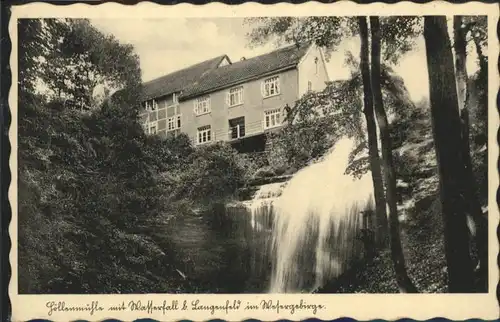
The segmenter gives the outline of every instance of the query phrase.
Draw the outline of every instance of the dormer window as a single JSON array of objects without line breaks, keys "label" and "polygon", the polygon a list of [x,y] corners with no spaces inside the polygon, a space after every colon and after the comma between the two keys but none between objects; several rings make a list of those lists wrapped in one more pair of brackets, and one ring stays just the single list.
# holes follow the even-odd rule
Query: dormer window
[{"label": "dormer window", "polygon": [[166,106],[168,107],[172,107],[178,105],[178,93],[172,93],[172,94],[165,97],[164,100]]},{"label": "dormer window", "polygon": [[144,108],[148,111],[154,111],[158,109],[158,104],[156,100],[154,99],[143,102],[145,103],[144,104]]},{"label": "dormer window", "polygon": [[218,66],[219,67],[221,67],[226,66],[231,64],[231,62],[227,59],[229,58],[225,57],[223,59]]}]

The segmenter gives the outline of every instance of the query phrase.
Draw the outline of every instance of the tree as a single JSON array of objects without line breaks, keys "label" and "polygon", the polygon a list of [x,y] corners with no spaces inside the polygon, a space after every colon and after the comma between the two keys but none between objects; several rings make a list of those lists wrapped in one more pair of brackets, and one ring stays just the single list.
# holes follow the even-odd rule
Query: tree
[{"label": "tree", "polygon": [[[19,21],[20,57],[19,128],[19,179],[20,183],[19,240],[19,260],[20,290],[24,293],[46,292],[50,293],[127,292],[148,289],[158,291],[158,285],[166,289],[171,287],[169,271],[171,266],[164,252],[143,229],[147,225],[163,212],[165,191],[160,184],[153,163],[145,154],[145,146],[148,142],[137,120],[123,113],[111,113],[109,111],[132,110],[134,100],[124,101],[119,105],[107,101],[103,107],[86,114],[69,107],[60,98],[50,95],[58,90],[71,92],[74,99],[88,99],[87,91],[71,91],[75,88],[90,88],[89,83],[80,77],[73,78],[71,85],[49,77],[66,77],[63,71],[68,67],[59,62],[81,61],[79,54],[86,57],[91,50],[91,44],[86,43],[86,31],[67,37],[68,26],[73,26],[79,22],[54,19],[27,19]],[[140,82],[139,62],[127,45],[123,49],[119,42],[104,42],[100,43],[102,51],[89,68],[99,71],[104,78],[114,80],[132,93],[138,93],[134,86]],[[84,53],[72,50],[64,54],[59,47],[64,39],[69,47],[83,43]],[[116,60],[114,67],[98,65],[103,57]],[[48,88],[37,93],[37,83],[45,79]],[[120,62],[129,67],[125,69],[115,68]],[[54,73],[48,73],[48,66],[54,67]],[[95,34],[96,39],[106,36]],[[92,46],[99,46],[95,40]],[[70,59],[66,54],[75,55]]]},{"label": "tree", "polygon": [[41,20],[37,19],[18,19],[18,46],[19,86],[20,94],[28,92],[34,92],[36,79],[39,75],[37,57],[41,51],[44,51],[42,36],[42,29]]},{"label": "tree", "polygon": [[473,279],[472,264],[469,249],[469,239],[466,218],[467,205],[462,194],[462,185],[461,181],[464,175],[464,165],[456,83],[450,39],[447,33],[447,22],[445,16],[426,16],[424,22],[424,33],[429,79],[432,123],[439,174],[440,192],[444,222],[445,251],[448,269],[448,284],[450,292],[470,292],[473,287]]},{"label": "tree", "polygon": [[[54,19],[27,19],[20,22],[20,36],[26,40],[20,46],[20,62],[25,64],[27,72],[21,71],[28,76],[27,80],[33,89],[36,82],[43,83],[45,93],[52,99],[56,98],[66,101],[65,106],[82,110],[87,110],[96,107],[92,96],[94,88],[98,85],[102,85],[111,89],[128,89],[122,93],[127,93],[126,103],[135,107],[140,94],[140,69],[137,56],[131,45],[120,44],[113,36],[103,34],[90,24],[88,19]],[[26,82],[24,78],[20,78],[22,82]]]},{"label": "tree", "polygon": [[376,128],[373,105],[373,95],[370,75],[369,58],[368,34],[367,17],[362,16],[358,17],[359,31],[361,41],[360,58],[360,69],[362,78],[364,98],[364,107],[363,112],[365,116],[367,131],[370,168],[373,181],[377,223],[379,227],[379,232],[382,237],[382,245],[385,245],[388,236],[387,223],[386,202],[384,194],[384,188],[379,154]]},{"label": "tree", "polygon": [[[467,51],[467,34],[471,31],[471,27],[475,25],[474,21],[466,24],[462,16],[454,16],[453,24],[454,38],[455,60],[455,65],[457,80],[458,100],[461,123],[462,147],[462,153],[464,160],[464,167],[463,190],[468,202],[468,206],[467,210],[474,223],[473,235],[475,239],[479,254],[479,270],[482,276],[486,277],[487,273],[488,252],[487,249],[487,221],[483,216],[481,206],[476,192],[477,186],[473,171],[472,159],[470,145],[470,103],[469,96],[470,92],[468,76],[466,67]],[[481,62],[482,58],[478,56]]]},{"label": "tree", "polygon": [[[280,17],[278,18],[252,18],[247,20],[247,22],[256,25],[248,35],[252,45],[261,44],[274,39],[278,44],[284,42],[289,43],[314,42],[325,50],[327,58],[345,36],[351,36],[362,27],[359,25],[361,17],[356,20],[351,18],[337,17],[310,17],[302,18]],[[369,71],[368,78],[364,77],[362,78],[365,101],[365,107],[363,111],[367,122],[367,126],[370,168],[372,172],[372,176],[374,183],[374,191],[376,207],[377,224],[380,230],[378,236],[387,236],[387,221],[385,201],[383,189],[383,181],[380,166],[380,159],[378,153],[378,147],[375,122],[373,114],[371,87],[366,81],[369,81]],[[381,237],[381,245],[385,244],[386,238]],[[367,54],[368,47],[366,47],[366,56]]]},{"label": "tree", "polygon": [[314,16],[310,17],[259,17],[246,19],[245,22],[254,26],[248,36],[251,46],[258,45],[273,41],[278,45],[285,43],[298,43],[313,42],[320,47],[325,48],[325,54],[328,58],[330,54],[336,47],[348,32],[346,25],[350,24],[349,19],[343,17],[333,16]]},{"label": "tree", "polygon": [[417,291],[407,274],[405,265],[405,261],[400,239],[399,226],[399,222],[397,210],[397,202],[396,179],[393,163],[391,138],[390,133],[387,116],[385,110],[382,95],[381,81],[380,44],[380,25],[378,17],[371,16],[370,20],[371,38],[372,42],[371,51],[371,81],[375,111],[380,134],[383,168],[386,187],[386,197],[389,208],[390,238],[391,253],[397,281],[401,292],[408,293],[406,292],[415,293]]}]

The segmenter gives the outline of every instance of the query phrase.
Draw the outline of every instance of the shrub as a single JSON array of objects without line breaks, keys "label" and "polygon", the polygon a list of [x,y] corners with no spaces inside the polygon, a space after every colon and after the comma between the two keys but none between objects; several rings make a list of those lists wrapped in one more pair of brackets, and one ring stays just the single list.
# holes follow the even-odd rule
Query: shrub
[{"label": "shrub", "polygon": [[175,251],[168,248],[169,242],[155,237],[171,216],[188,212],[190,205],[185,200],[202,204],[209,201],[222,200],[233,194],[242,183],[243,169],[238,165],[237,154],[229,146],[217,145],[194,149],[185,136],[166,139],[146,136],[137,122],[129,113],[117,111],[117,106],[106,106],[102,109],[86,114],[66,109],[58,102],[47,103],[35,99],[30,102],[23,100],[20,105],[20,116],[19,139],[19,286],[21,293],[111,293],[175,291],[189,287],[175,270]]}]

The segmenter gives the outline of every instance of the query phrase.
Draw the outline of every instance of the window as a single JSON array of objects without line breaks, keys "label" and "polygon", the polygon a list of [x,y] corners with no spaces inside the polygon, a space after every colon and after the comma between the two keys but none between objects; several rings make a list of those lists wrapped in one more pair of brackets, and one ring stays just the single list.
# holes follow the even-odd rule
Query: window
[{"label": "window", "polygon": [[239,105],[243,103],[243,87],[241,86],[242,87],[233,88],[229,90],[228,97],[228,105],[230,106],[234,106]]},{"label": "window", "polygon": [[311,92],[312,90],[312,82],[310,81],[308,81],[308,91]]},{"label": "window", "polygon": [[169,131],[173,130],[178,129],[181,127],[181,115],[175,115],[177,116],[170,117],[168,118],[167,123],[167,130]]},{"label": "window", "polygon": [[229,124],[230,132],[229,130],[230,138],[231,139],[237,139],[245,136],[245,118],[243,117],[239,117],[234,119],[229,120]]},{"label": "window", "polygon": [[171,107],[171,108],[176,106],[177,104],[178,106],[178,95],[175,93],[173,93],[165,98],[165,103],[166,107]]},{"label": "window", "polygon": [[279,77],[280,76],[277,76],[267,79],[263,82],[263,86],[262,91],[263,97],[268,97],[280,94]]},{"label": "window", "polygon": [[177,129],[181,128],[181,115],[178,115],[176,116],[177,120]]},{"label": "window", "polygon": [[227,58],[224,58],[218,66],[218,67],[222,67],[228,65],[230,65],[230,63]]},{"label": "window", "polygon": [[157,110],[158,106],[158,105],[157,101],[153,99],[153,100],[146,101],[144,104],[145,109],[148,111],[152,111]]},{"label": "window", "polygon": [[264,128],[266,129],[275,127],[280,125],[280,113],[281,115],[280,109],[277,109],[273,110],[265,111],[265,115]]},{"label": "window", "polygon": [[208,97],[203,97],[195,100],[194,105],[194,111],[196,115],[200,115],[205,114],[210,112],[210,98]]},{"label": "window", "polygon": [[209,125],[207,126],[206,126],[198,128],[197,135],[197,143],[200,144],[206,143],[211,141],[211,126]]},{"label": "window", "polygon": [[148,134],[152,135],[157,134],[157,128],[158,130],[157,123],[158,122],[151,122],[150,124],[149,122],[148,130]]},{"label": "window", "polygon": [[175,117],[170,117],[169,119],[168,117],[167,125],[167,129],[168,131],[173,130],[176,128],[175,125]]}]

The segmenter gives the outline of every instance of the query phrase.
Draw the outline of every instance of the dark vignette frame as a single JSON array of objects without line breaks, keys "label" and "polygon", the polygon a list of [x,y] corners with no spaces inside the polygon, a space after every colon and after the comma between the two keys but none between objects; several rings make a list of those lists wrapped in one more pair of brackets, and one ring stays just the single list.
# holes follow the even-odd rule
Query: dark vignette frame
[{"label": "dark vignette frame", "polygon": [[[1,219],[0,223],[1,235],[0,248],[1,252],[0,263],[0,289],[1,293],[0,312],[1,321],[11,321],[11,306],[8,291],[11,273],[9,257],[11,246],[9,231],[9,225],[12,214],[8,194],[11,178],[9,162],[11,148],[9,138],[9,132],[11,117],[8,99],[12,81],[12,76],[9,62],[11,51],[11,43],[8,28],[10,20],[10,6],[36,2],[36,0],[0,0],[0,72],[1,76],[0,89],[0,169],[0,178],[1,182],[0,191],[1,208],[0,213]],[[114,2],[126,5],[135,5],[142,0],[117,0],[113,1],[97,0],[42,0],[42,2],[58,5],[67,5],[77,3],[83,3],[93,5],[97,5],[108,2]],[[199,5],[214,2],[209,0],[190,0],[186,1],[170,0],[152,0],[152,2],[164,5],[173,5],[181,3],[189,3]],[[283,2],[298,4],[306,2],[306,0],[291,0],[287,1],[267,0],[254,1],[263,4],[273,4]],[[247,0],[218,0],[225,4],[243,4]],[[500,115],[500,88],[497,93],[496,110]],[[353,0],[359,4],[378,2],[371,0]],[[497,40],[500,40],[500,19],[497,23]],[[468,0],[449,0],[448,3],[466,3]],[[500,282],[495,290],[500,304]],[[500,204],[500,186],[496,192],[497,204]],[[344,317],[333,321],[357,321],[350,318]],[[437,317],[428,321],[452,321],[447,319]],[[414,3],[424,3],[431,2],[431,0],[413,0]],[[320,0],[321,3],[333,3],[339,0]],[[400,2],[399,0],[382,0],[389,4]],[[500,129],[497,129],[497,144],[500,144]],[[496,3],[496,0],[479,0],[484,3]],[[500,225],[496,229],[497,237],[500,242]],[[139,319],[135,321],[157,321],[150,319]],[[500,74],[500,59],[496,68]],[[500,169],[500,157],[497,161],[497,169]],[[497,258],[497,265],[500,265],[500,254]],[[483,320],[471,319],[465,321],[481,321]],[[315,318],[308,321],[323,321]],[[399,319],[398,321],[407,321],[412,319]],[[120,321],[110,319],[105,321]],[[35,321],[49,321],[47,320],[31,320]],[[384,320],[371,320],[375,322]],[[224,321],[214,319],[213,321]],[[249,321],[259,321],[257,320],[245,320]]]}]

